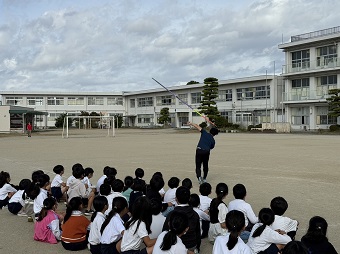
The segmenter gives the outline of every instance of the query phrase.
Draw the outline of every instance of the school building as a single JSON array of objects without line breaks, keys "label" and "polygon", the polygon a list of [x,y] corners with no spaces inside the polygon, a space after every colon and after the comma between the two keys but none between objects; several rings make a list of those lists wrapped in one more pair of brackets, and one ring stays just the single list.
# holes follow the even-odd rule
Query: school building
[{"label": "school building", "polygon": [[[309,130],[328,129],[330,125],[337,123],[337,119],[328,116],[328,106],[327,99],[329,89],[340,88],[340,60],[338,56],[340,36],[340,26],[309,33],[291,36],[291,41],[277,46],[285,53],[285,62],[281,76],[265,75],[226,80],[219,80],[219,95],[216,100],[217,106],[223,117],[227,118],[229,122],[239,124],[243,127],[264,123],[287,123],[292,130]],[[100,113],[107,116],[123,115],[123,126],[140,127],[145,127],[157,125],[161,109],[165,107],[169,107],[172,127],[181,128],[189,121],[197,123],[202,122],[202,118],[163,88],[159,88],[140,91],[128,92],[32,92],[6,91],[0,92],[2,96],[2,104],[6,106],[28,108],[34,128],[46,128],[54,126],[56,117],[63,113],[73,116],[80,115],[82,111]],[[200,106],[201,94],[204,84],[195,84],[167,87],[176,95],[195,109]],[[0,132],[13,130],[18,128],[18,119],[23,119],[20,123],[23,130],[28,120],[26,112],[14,113],[13,109],[1,107],[0,112],[0,123],[6,120],[6,124],[0,124]]]}]

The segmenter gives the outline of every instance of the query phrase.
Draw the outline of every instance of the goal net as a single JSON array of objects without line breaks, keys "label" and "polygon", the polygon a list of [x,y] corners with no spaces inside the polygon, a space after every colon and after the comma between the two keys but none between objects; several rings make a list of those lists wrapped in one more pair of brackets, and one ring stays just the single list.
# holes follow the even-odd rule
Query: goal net
[{"label": "goal net", "polygon": [[66,116],[64,119],[62,135],[63,138],[76,137],[115,137],[115,121],[114,116]]}]

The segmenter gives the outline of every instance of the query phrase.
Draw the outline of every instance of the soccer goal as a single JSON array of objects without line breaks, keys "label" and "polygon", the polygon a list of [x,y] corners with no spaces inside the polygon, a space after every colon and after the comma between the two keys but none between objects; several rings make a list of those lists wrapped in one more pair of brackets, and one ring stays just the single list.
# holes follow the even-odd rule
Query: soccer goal
[{"label": "soccer goal", "polygon": [[64,119],[62,135],[62,138],[77,137],[115,137],[115,121],[114,116],[69,116],[67,115]]}]

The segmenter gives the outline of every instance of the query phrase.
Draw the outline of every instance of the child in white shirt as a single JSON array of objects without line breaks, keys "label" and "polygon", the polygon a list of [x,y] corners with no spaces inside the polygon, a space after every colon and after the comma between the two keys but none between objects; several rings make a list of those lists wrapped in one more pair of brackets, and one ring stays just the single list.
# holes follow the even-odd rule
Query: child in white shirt
[{"label": "child in white shirt", "polygon": [[21,216],[25,216],[27,215],[25,212],[25,206],[26,194],[25,192],[31,184],[32,183],[31,180],[27,179],[22,179],[19,184],[19,190],[13,195],[9,201],[8,206],[8,210],[13,214]]},{"label": "child in white shirt", "polygon": [[170,203],[174,206],[177,205],[176,200],[176,191],[179,185],[180,181],[180,179],[176,177],[171,177],[168,182],[169,189],[165,192],[164,198],[164,202],[166,203]]},{"label": "child in white shirt", "polygon": [[66,196],[66,192],[68,189],[65,182],[63,181],[62,176],[64,173],[64,167],[61,165],[56,165],[53,169],[54,173],[56,174],[54,178],[51,183],[51,193],[53,197],[57,200],[60,200],[62,197],[65,201],[67,200]]},{"label": "child in white shirt", "polygon": [[248,254],[252,254],[251,250],[243,241],[240,237],[240,235],[243,230],[245,226],[245,218],[243,213],[237,210],[231,210],[226,216],[226,226],[229,232],[224,236],[218,236],[215,241],[212,254],[232,254],[237,253]]},{"label": "child in white shirt", "polygon": [[33,184],[33,189],[30,194],[30,196],[33,200],[34,197],[33,211],[34,209],[35,218],[37,219],[41,210],[42,209],[44,205],[43,204],[44,200],[48,197],[48,190],[50,186],[50,177],[46,174],[42,174],[38,176],[35,184]]},{"label": "child in white shirt", "polygon": [[206,212],[205,212],[200,209],[199,210],[200,204],[200,199],[198,195],[196,194],[191,194],[190,196],[189,205],[192,206],[194,211],[199,215],[200,219],[201,237],[202,239],[208,236],[208,234],[210,223],[210,217],[208,213],[206,213],[210,210],[206,210]]},{"label": "child in white shirt", "polygon": [[208,213],[209,207],[210,209],[210,204],[212,200],[209,196],[211,194],[212,188],[210,184],[206,182],[204,183],[202,183],[199,188],[200,196],[199,194],[200,204],[199,209],[203,211],[204,212]]},{"label": "child in white shirt", "polygon": [[10,175],[8,172],[1,171],[0,176],[0,209],[2,209],[2,207],[7,206],[9,200],[17,191],[17,189],[13,187],[10,183],[11,180]]}]

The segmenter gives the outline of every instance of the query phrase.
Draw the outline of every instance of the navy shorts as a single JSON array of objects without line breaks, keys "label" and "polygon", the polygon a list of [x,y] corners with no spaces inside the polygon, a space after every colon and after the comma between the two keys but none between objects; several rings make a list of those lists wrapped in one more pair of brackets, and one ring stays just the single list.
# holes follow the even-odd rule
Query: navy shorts
[{"label": "navy shorts", "polygon": [[61,187],[52,187],[51,189],[51,193],[54,198],[58,200],[63,196],[62,192],[61,191]]},{"label": "navy shorts", "polygon": [[8,208],[9,212],[11,212],[13,214],[17,215],[20,210],[21,210],[23,206],[18,202],[16,203],[10,203],[8,204]]},{"label": "navy shorts", "polygon": [[134,250],[122,251],[121,254],[147,254],[147,251],[145,247],[144,249],[140,250]]}]

